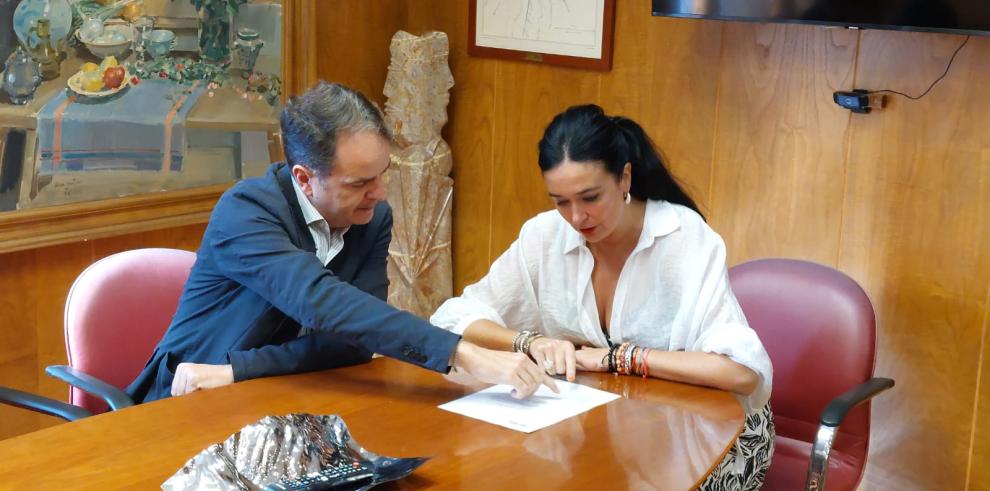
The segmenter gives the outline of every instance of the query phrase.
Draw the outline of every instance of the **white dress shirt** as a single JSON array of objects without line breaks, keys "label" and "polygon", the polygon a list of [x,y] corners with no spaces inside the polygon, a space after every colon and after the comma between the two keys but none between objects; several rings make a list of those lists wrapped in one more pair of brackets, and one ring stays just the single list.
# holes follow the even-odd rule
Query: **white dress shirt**
[{"label": "white dress shirt", "polygon": [[[609,340],[613,343],[629,342],[654,349],[717,353],[725,356],[755,371],[761,379],[756,391],[741,400],[749,413],[762,409],[769,399],[772,382],[772,366],[758,335],[750,327],[729,286],[724,241],[695,212],[686,207],[662,201],[649,201],[646,206],[643,228],[638,243],[626,262],[617,280],[609,322]],[[433,324],[461,334],[475,320],[485,319],[514,330],[535,330],[547,336],[590,346],[607,347],[608,343],[602,330],[591,277],[594,259],[582,236],[569,225],[557,211],[547,211],[525,222],[517,240],[493,264],[488,274],[477,283],[467,287],[461,296],[447,300],[430,319]]]},{"label": "white dress shirt", "polygon": [[[311,203],[294,178],[292,183],[303,216],[316,246],[316,256],[325,267],[344,247],[344,236],[350,227],[332,229],[316,208]],[[311,333],[310,327],[303,326],[300,330],[298,336],[302,336]]]},{"label": "white dress shirt", "polygon": [[331,229],[328,223],[316,209],[302,190],[296,180],[293,177],[292,182],[301,211],[316,246],[316,255],[325,267],[344,247],[344,236],[350,227]]}]

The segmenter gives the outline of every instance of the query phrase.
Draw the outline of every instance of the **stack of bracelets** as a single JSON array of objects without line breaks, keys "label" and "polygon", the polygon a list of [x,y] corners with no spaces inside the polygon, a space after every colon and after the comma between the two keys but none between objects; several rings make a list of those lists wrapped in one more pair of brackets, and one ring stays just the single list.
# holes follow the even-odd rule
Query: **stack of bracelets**
[{"label": "stack of bracelets", "polygon": [[523,353],[528,355],[529,353],[530,347],[533,341],[543,336],[543,335],[535,331],[524,330],[519,332],[513,339],[512,348],[513,351]]},{"label": "stack of bracelets", "polygon": [[607,367],[610,372],[627,375],[640,375],[644,378],[648,377],[649,373],[648,356],[652,349],[640,347],[627,342],[617,345],[612,345],[607,353],[600,363],[602,367]]}]

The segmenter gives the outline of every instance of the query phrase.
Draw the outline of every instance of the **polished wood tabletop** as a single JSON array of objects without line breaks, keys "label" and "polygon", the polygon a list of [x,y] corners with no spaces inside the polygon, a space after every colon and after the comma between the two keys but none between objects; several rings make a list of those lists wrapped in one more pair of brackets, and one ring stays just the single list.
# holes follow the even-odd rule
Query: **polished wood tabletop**
[{"label": "polished wood tabletop", "polygon": [[652,489],[676,490],[695,488],[723,458],[742,429],[745,416],[737,400],[727,392],[653,379],[581,372],[576,382],[623,396],[617,400],[528,435],[436,408],[440,405],[485,387],[481,384],[464,382],[390,359],[376,358],[371,363],[335,370],[253,380],[111,412],[0,441],[0,489],[155,489],[198,452],[265,416],[293,413],[336,414],[342,416],[356,442],[375,453],[397,457],[427,456],[431,459],[407,478],[385,486],[395,489]]}]

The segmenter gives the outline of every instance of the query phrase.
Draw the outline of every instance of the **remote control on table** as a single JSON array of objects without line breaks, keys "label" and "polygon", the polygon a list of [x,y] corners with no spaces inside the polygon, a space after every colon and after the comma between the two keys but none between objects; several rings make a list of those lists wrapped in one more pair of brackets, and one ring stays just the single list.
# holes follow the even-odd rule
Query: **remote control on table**
[{"label": "remote control on table", "polygon": [[283,480],[268,486],[264,491],[307,491],[330,490],[342,487],[352,487],[357,484],[369,481],[373,478],[374,472],[369,466],[357,461],[341,461],[318,472],[290,480]]}]

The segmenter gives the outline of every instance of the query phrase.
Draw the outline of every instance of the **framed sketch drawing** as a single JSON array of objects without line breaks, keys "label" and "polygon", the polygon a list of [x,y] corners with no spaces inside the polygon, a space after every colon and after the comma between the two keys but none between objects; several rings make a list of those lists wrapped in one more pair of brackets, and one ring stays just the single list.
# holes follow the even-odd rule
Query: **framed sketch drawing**
[{"label": "framed sketch drawing", "polygon": [[611,69],[616,0],[470,0],[469,27],[469,55],[536,62],[577,68],[607,71]]}]

